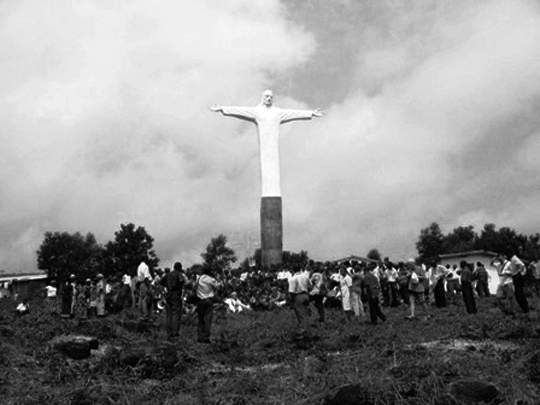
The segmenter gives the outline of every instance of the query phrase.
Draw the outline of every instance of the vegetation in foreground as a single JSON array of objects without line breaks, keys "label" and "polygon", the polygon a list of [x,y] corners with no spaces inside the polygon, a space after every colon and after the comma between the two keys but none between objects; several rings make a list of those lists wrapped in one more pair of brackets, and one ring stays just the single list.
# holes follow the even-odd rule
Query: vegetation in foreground
[{"label": "vegetation in foreground", "polygon": [[[159,356],[147,356],[136,364],[127,365],[120,362],[118,353],[138,345],[163,342],[165,336],[161,318],[142,328],[137,313],[128,311],[79,324],[52,314],[38,301],[33,302],[31,313],[20,318],[14,314],[12,300],[0,301],[0,397],[4,404],[237,404],[328,404],[340,389],[354,384],[357,404],[458,404],[463,402],[451,394],[452,383],[472,380],[492,383],[501,392],[496,402],[523,405],[540,403],[540,326],[537,308],[528,316],[509,317],[500,313],[493,298],[480,301],[478,315],[466,315],[462,304],[435,311],[431,320],[406,321],[406,307],[385,309],[390,318],[383,324],[371,325],[360,321],[346,325],[344,315],[338,310],[327,311],[328,322],[302,335],[295,333],[295,320],[291,310],[234,314],[216,313],[213,331],[213,344],[205,345],[196,343],[196,325],[182,325],[180,338],[172,346],[177,358],[172,364]],[[57,351],[50,343],[53,338],[65,334],[80,334],[99,338],[100,347],[88,359],[72,360]],[[539,301],[532,302],[538,309]]]}]

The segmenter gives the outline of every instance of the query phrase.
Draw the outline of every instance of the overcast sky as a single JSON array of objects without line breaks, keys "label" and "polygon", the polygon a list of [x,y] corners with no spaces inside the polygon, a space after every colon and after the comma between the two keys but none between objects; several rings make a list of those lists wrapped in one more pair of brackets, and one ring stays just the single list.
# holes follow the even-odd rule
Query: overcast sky
[{"label": "overcast sky", "polygon": [[436,220],[445,233],[460,225],[474,225],[479,232],[485,223],[508,226],[527,234],[540,232],[540,26],[540,0],[489,1],[317,0],[299,2],[291,0],[150,1],[140,0],[0,0],[0,208],[0,270],[35,271],[37,250],[46,231],[93,232],[101,244],[111,240],[122,222],[143,226],[155,239],[155,248],[164,266],[178,259],[188,265],[201,261],[200,254],[213,236],[223,233],[237,240],[250,233],[255,240],[259,233],[260,177],[256,128],[251,124],[209,112],[209,105],[257,105],[263,89],[274,89],[276,105],[286,108],[322,108],[327,116],[281,126],[281,157],[285,250],[307,250],[313,259],[330,260],[353,254],[365,255],[372,247],[396,261],[413,256],[420,229]]}]

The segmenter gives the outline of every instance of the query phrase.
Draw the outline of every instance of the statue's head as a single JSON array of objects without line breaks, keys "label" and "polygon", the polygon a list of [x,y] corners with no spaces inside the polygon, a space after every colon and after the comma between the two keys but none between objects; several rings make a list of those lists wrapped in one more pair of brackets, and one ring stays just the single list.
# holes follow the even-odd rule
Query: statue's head
[{"label": "statue's head", "polygon": [[262,94],[262,98],[261,103],[266,106],[269,107],[273,105],[273,97],[274,99],[273,93],[272,91],[267,89]]}]

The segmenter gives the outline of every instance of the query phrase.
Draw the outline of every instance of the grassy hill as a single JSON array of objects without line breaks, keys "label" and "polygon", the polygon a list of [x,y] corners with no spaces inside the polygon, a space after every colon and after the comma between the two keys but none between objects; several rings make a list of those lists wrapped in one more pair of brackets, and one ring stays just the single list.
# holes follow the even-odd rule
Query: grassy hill
[{"label": "grassy hill", "polygon": [[[164,344],[165,334],[161,317],[150,323],[141,323],[137,312],[130,310],[101,319],[93,319],[80,323],[53,315],[38,301],[33,302],[31,314],[21,317],[15,316],[13,301],[0,300],[0,396],[2,404],[251,404],[332,404],[332,398],[349,390],[356,404],[466,404],[452,391],[458,382],[473,381],[493,384],[500,393],[496,402],[523,405],[540,403],[540,326],[538,309],[527,315],[505,316],[499,311],[493,298],[479,301],[479,314],[472,316],[466,314],[462,303],[443,309],[434,309],[432,320],[405,321],[406,307],[385,309],[389,321],[378,325],[366,324],[364,320],[346,324],[343,312],[336,310],[327,311],[328,321],[304,334],[295,333],[295,320],[291,310],[234,314],[216,313],[213,331],[213,344],[196,344],[196,324],[182,324],[180,339],[171,344],[167,355],[149,355],[137,364],[126,365],[121,362],[121,354],[133,347]],[[50,343],[56,336],[78,333],[98,338],[100,345],[88,359],[73,360],[58,352]],[[341,404],[346,405],[346,397],[340,397]],[[532,303],[537,309],[540,303],[532,299]]]}]

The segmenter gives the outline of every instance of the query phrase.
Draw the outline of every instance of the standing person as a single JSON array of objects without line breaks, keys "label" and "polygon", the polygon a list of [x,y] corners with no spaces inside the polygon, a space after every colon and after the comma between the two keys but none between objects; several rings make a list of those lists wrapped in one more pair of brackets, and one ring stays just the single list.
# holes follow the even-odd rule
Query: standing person
[{"label": "standing person", "polygon": [[446,276],[447,288],[448,297],[451,304],[456,304],[457,295],[459,294],[460,285],[459,287],[459,277],[457,265],[453,265]]},{"label": "standing person", "polygon": [[135,288],[139,288],[138,300],[138,304],[142,309],[142,303],[140,287],[146,278],[151,279],[153,279],[152,278],[148,265],[142,260],[137,269],[137,275],[136,284]]},{"label": "standing person", "polygon": [[198,343],[210,343],[211,324],[213,316],[213,310],[214,298],[217,290],[221,285],[213,276],[212,270],[208,267],[205,267],[201,276],[197,279],[196,286],[197,296],[198,300],[197,304],[198,324]]},{"label": "standing person", "polygon": [[325,320],[324,300],[327,292],[326,285],[323,274],[317,271],[313,271],[310,280],[312,288],[309,294],[312,301],[313,301],[318,313],[318,322],[322,324]]},{"label": "standing person", "polygon": [[524,290],[525,284],[526,267],[522,261],[515,255],[510,259],[512,278],[514,288],[515,298],[523,313],[529,313],[529,308],[528,301]]},{"label": "standing person", "polygon": [[297,266],[293,275],[289,283],[289,291],[290,301],[297,320],[297,326],[300,331],[302,331],[309,325],[311,313],[309,306],[310,302],[309,292],[310,292],[312,285],[308,273],[301,270],[300,266]]},{"label": "standing person", "polygon": [[439,263],[439,260],[435,260],[432,267],[432,273],[431,271],[433,282],[433,293],[436,307],[441,308],[446,307],[447,305],[445,287],[445,280],[446,276],[450,271],[445,267]]},{"label": "standing person", "polygon": [[420,304],[424,310],[428,319],[431,317],[428,307],[425,300],[425,281],[427,277],[426,272],[423,267],[416,264],[414,259],[409,259],[408,264],[411,274],[408,287],[409,291],[410,309],[411,312],[407,319],[415,319],[415,313],[416,305]]},{"label": "standing person", "polygon": [[404,262],[399,262],[398,265],[399,268],[397,281],[398,283],[399,295],[402,301],[405,305],[409,305],[410,301],[408,286],[410,277],[410,272]]},{"label": "standing person", "polygon": [[397,283],[398,277],[398,272],[394,266],[392,262],[388,262],[386,272],[388,283],[389,292],[390,300],[390,306],[395,307],[399,306],[398,293],[398,287]]},{"label": "standing person", "polygon": [[529,265],[529,269],[533,278],[533,280],[537,297],[540,297],[540,264],[538,260],[534,261]]},{"label": "standing person", "polygon": [[476,290],[478,294],[481,298],[490,296],[489,285],[489,275],[486,268],[482,262],[478,261],[476,265],[475,271],[473,273],[473,280],[476,280]]},{"label": "standing person", "polygon": [[106,304],[106,283],[104,277],[101,273],[96,276],[97,280],[96,286],[97,292],[97,300],[96,305],[97,317],[101,317],[105,316],[106,310],[105,306]]},{"label": "standing person", "polygon": [[182,294],[184,286],[188,284],[188,280],[186,276],[183,272],[183,268],[181,262],[176,262],[173,267],[173,271],[166,272],[160,280],[160,284],[165,290],[165,294],[166,304],[165,308],[166,312],[166,317],[165,321],[166,325],[166,331],[169,339],[173,339],[179,336],[179,330],[181,321],[182,309]]},{"label": "standing person", "polygon": [[[154,299],[153,288],[151,282],[149,278],[145,278],[143,282],[139,286],[140,295],[139,293],[141,316],[142,314],[142,319],[147,320],[151,318],[152,313],[153,297]],[[169,334],[168,335],[169,338],[174,337]]]},{"label": "standing person", "polygon": [[361,317],[365,317],[365,312],[364,307],[362,301],[362,289],[361,285],[363,277],[358,266],[355,266],[354,272],[351,277],[352,281],[352,285],[350,289],[350,296],[351,306],[355,317],[359,318]]},{"label": "standing person", "polygon": [[71,316],[73,295],[73,285],[70,280],[74,280],[76,276],[71,275],[69,280],[64,283],[62,287],[61,293],[62,301],[61,310],[61,314],[62,318],[68,318]]},{"label": "standing person", "polygon": [[45,288],[46,298],[46,306],[49,312],[52,313],[56,313],[57,307],[57,292],[56,283],[53,279]]},{"label": "standing person", "polygon": [[340,273],[341,277],[340,282],[340,290],[342,303],[342,307],[346,316],[347,323],[352,320],[353,312],[351,302],[351,297],[352,279],[348,273],[346,267],[342,265],[340,268]]},{"label": "standing person", "polygon": [[89,303],[90,285],[90,281],[91,280],[87,279],[86,283],[77,283],[74,288],[75,293],[75,297],[73,305],[73,313],[76,320],[80,321],[84,321],[88,319],[89,313]]},{"label": "standing person", "polygon": [[377,319],[381,319],[383,322],[386,321],[386,316],[382,311],[380,305],[380,301],[379,297],[381,293],[381,289],[378,278],[370,271],[373,269],[373,266],[368,266],[364,268],[364,274],[363,278],[361,282],[362,289],[366,296],[369,308],[370,320],[372,324],[377,324]]},{"label": "standing person", "polygon": [[475,314],[477,312],[473,286],[472,283],[472,273],[470,269],[469,265],[464,259],[460,263],[461,274],[460,275],[460,280],[462,289],[462,293],[467,313],[471,314]]},{"label": "standing person", "polygon": [[[502,311],[507,314],[514,314],[514,287],[512,277],[512,273],[510,261],[507,260],[506,256],[501,254],[495,258],[490,262],[491,267],[496,267],[499,278],[499,283],[497,287],[496,295],[498,303]],[[504,300],[508,300],[508,306],[505,307]]]},{"label": "standing person", "polygon": [[89,317],[93,317],[97,316],[97,311],[98,291],[97,286],[95,282],[90,280],[91,279],[87,279],[85,287],[89,295],[88,312]]}]

